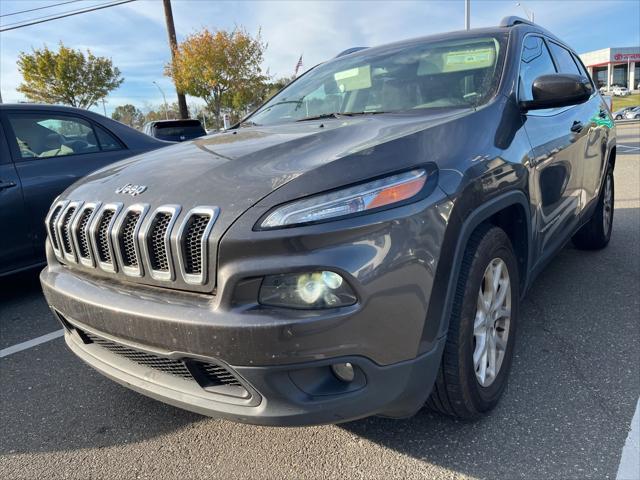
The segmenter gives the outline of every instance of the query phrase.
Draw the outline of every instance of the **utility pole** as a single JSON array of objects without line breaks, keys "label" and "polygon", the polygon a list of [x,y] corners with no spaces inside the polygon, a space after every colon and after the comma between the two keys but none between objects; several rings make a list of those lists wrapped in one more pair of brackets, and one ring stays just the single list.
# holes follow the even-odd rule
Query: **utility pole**
[{"label": "utility pole", "polygon": [[[177,48],[177,41],[171,5],[171,0],[163,0],[164,9],[168,35],[171,52],[172,62],[175,58],[175,51]],[[177,90],[176,88],[180,118],[185,119],[189,118],[189,115],[185,95]]]},{"label": "utility pole", "polygon": [[103,98],[102,97],[102,102],[104,115],[105,117],[107,116],[105,103],[105,99]]},{"label": "utility pole", "polygon": [[470,13],[471,15],[470,8],[470,0],[465,0],[465,30],[470,30]]}]

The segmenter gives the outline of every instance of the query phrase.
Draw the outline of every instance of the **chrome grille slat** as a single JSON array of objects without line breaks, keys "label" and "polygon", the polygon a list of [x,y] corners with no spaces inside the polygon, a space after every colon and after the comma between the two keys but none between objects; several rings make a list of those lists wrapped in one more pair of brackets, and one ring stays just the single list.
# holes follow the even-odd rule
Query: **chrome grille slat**
[{"label": "chrome grille slat", "polygon": [[141,212],[130,211],[126,213],[119,235],[119,246],[122,257],[123,266],[132,267],[139,267],[139,261],[135,245],[135,240],[134,235],[136,226],[140,220]]},{"label": "chrome grille slat", "polygon": [[198,275],[202,273],[203,266],[202,263],[202,238],[211,216],[204,214],[196,214],[189,217],[184,239],[185,273]]},{"label": "chrome grille slat", "polygon": [[167,212],[160,212],[154,217],[147,241],[150,262],[152,270],[160,272],[168,272],[169,268],[168,251],[167,253],[166,242],[168,228],[172,218],[172,214]]},{"label": "chrome grille slat", "polygon": [[77,234],[78,242],[78,253],[80,258],[86,259],[90,259],[90,253],[89,238],[87,228],[92,214],[94,209],[90,207],[85,209],[81,214],[79,218]]},{"label": "chrome grille slat", "polygon": [[97,253],[99,261],[103,263],[112,264],[113,261],[109,245],[109,226],[115,213],[113,210],[107,209],[109,210],[104,210],[100,218],[97,229],[97,237],[96,241],[97,245]]},{"label": "chrome grille slat", "polygon": [[62,237],[62,243],[63,249],[66,254],[72,254],[73,252],[72,242],[70,228],[71,221],[75,212],[77,208],[72,206],[67,209],[63,217],[61,229]]},{"label": "chrome grille slat", "polygon": [[211,269],[215,267],[215,258],[210,255],[209,238],[219,213],[218,207],[195,207],[183,213],[180,205],[161,205],[150,212],[148,204],[136,204],[124,207],[122,203],[59,201],[53,205],[45,221],[50,244],[61,263],[76,264],[80,267],[99,268],[104,272],[138,278],[137,282],[155,285],[166,285],[169,281],[179,289],[206,292],[215,285],[207,281]]}]

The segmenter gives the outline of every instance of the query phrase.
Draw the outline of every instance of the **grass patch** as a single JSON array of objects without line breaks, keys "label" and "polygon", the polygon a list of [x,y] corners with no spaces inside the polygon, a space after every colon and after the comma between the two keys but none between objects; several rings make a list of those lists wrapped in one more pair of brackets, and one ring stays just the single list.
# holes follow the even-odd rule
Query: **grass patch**
[{"label": "grass patch", "polygon": [[636,106],[640,105],[640,94],[633,94],[625,97],[615,96],[612,97],[612,111],[616,111],[622,108],[629,106]]}]

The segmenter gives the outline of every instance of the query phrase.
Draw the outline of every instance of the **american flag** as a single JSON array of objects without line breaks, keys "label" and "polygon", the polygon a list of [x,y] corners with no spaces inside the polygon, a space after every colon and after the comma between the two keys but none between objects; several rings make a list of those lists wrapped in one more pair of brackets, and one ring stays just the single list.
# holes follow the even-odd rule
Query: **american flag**
[{"label": "american flag", "polygon": [[301,55],[297,63],[295,68],[294,77],[298,77],[297,76],[299,70],[303,65],[303,56]]}]

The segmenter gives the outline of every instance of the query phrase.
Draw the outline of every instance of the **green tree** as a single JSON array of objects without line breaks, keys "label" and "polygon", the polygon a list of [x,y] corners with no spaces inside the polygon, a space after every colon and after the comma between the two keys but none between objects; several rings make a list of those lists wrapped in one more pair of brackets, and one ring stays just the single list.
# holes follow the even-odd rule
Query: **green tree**
[{"label": "green tree", "polygon": [[224,31],[210,32],[207,28],[186,38],[176,49],[173,62],[166,66],[165,73],[172,78],[178,90],[205,101],[209,110],[219,122],[222,110],[241,110],[262,96],[267,76],[263,74],[261,66],[267,44],[263,43],[259,34],[254,38],[240,27],[230,32]]},{"label": "green tree", "polygon": [[143,125],[144,121],[144,114],[138,108],[131,104],[124,104],[126,105],[117,106],[112,113],[111,118],[121,122],[134,128],[139,128]]},{"label": "green tree", "polygon": [[18,67],[24,79],[17,90],[25,95],[28,100],[37,102],[63,104],[86,109],[95,105],[123,82],[119,69],[113,66],[111,59],[103,57],[97,57],[88,49],[86,55],[82,51],[69,48],[60,43],[58,51],[53,51],[46,47],[39,49],[32,49],[32,53],[21,52],[18,59]]}]

